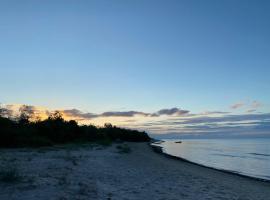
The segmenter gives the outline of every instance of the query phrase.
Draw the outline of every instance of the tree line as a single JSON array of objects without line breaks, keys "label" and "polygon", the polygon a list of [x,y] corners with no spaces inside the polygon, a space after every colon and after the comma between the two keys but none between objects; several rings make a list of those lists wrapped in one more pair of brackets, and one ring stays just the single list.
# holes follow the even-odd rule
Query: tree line
[{"label": "tree line", "polygon": [[49,146],[57,144],[77,143],[96,142],[108,142],[119,141],[142,142],[150,141],[150,138],[146,132],[142,132],[135,130],[120,128],[107,123],[103,127],[99,127],[92,125],[80,125],[74,120],[65,121],[60,111],[57,111],[49,115],[48,119],[42,120],[30,120],[32,113],[21,110],[21,113],[18,119],[12,119],[6,116],[6,111],[2,108],[0,111],[0,147],[10,148],[17,147],[34,147]]}]

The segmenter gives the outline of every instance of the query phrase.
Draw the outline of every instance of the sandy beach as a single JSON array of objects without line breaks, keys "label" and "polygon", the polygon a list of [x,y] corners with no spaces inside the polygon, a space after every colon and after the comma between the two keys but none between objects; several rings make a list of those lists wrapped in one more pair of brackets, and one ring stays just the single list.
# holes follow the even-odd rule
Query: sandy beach
[{"label": "sandy beach", "polygon": [[147,143],[124,143],[132,150],[129,152],[120,152],[118,147],[124,144],[114,144],[108,147],[96,146],[98,145],[56,147],[35,149],[0,149],[0,174],[3,175],[12,169],[14,174],[16,171],[16,178],[7,181],[1,180],[0,185],[0,200],[48,200],[101,199],[107,200],[111,199],[120,200],[153,200],[176,200],[180,199],[197,200],[197,199],[204,200],[218,199],[227,200],[265,200],[270,199],[270,183],[255,180],[206,168],[189,163],[169,158],[161,154],[155,153]]}]

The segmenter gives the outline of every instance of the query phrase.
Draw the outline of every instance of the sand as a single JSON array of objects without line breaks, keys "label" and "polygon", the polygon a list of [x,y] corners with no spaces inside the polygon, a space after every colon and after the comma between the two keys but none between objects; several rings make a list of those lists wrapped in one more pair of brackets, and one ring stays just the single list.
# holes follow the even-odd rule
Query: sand
[{"label": "sand", "polygon": [[270,183],[268,183],[213,170],[185,162],[168,158],[161,154],[155,153],[147,143],[126,143],[131,149],[131,153],[120,153],[115,144],[109,147],[93,146],[76,147],[75,146],[46,148],[36,149],[4,149],[0,150],[0,175],[7,169],[14,169],[19,177],[12,182],[0,180],[0,200],[51,200],[102,199],[129,200],[135,199],[148,200],[176,200],[180,199],[199,200],[221,199],[236,200],[265,200],[270,199]]}]

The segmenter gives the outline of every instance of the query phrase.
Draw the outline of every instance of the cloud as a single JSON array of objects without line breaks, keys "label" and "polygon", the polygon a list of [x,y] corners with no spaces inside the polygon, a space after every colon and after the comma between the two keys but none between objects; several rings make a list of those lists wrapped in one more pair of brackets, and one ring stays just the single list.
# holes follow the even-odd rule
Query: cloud
[{"label": "cloud", "polygon": [[162,109],[158,111],[153,113],[149,113],[137,111],[133,111],[119,112],[105,112],[97,116],[104,117],[133,117],[137,115],[143,116],[146,117],[158,117],[162,115],[172,116],[170,115],[178,116],[183,115],[189,113],[189,111],[187,110],[183,110],[176,108],[173,108],[169,109]]},{"label": "cloud", "polygon": [[246,112],[250,113],[255,112],[261,107],[263,106],[263,104],[257,101],[252,101],[251,104],[248,105],[248,110]]},{"label": "cloud", "polygon": [[145,116],[149,116],[152,114],[142,112],[134,111],[128,111],[124,112],[105,112],[97,116],[102,117],[133,117],[137,115]]},{"label": "cloud", "polygon": [[175,124],[185,124],[206,123],[214,123],[223,122],[221,123],[230,122],[249,121],[254,120],[261,121],[270,119],[270,113],[264,113],[262,114],[251,114],[233,115],[227,115],[219,117],[211,117],[207,116],[191,118],[184,118],[180,120],[182,121],[174,120],[176,119],[170,121],[174,123]]},{"label": "cloud", "polygon": [[179,116],[184,115],[189,113],[191,111],[186,110],[182,110],[177,108],[173,108],[169,109],[165,109],[159,110],[156,114],[157,116],[164,115],[174,115]]},{"label": "cloud", "polygon": [[242,102],[238,103],[236,103],[232,105],[231,104],[231,109],[238,109],[244,106],[246,104]]},{"label": "cloud", "polygon": [[77,109],[70,109],[68,110],[62,110],[61,112],[68,117],[72,117],[70,118],[74,117],[76,118],[91,119],[97,117],[97,115],[92,113],[84,113],[81,111]]},{"label": "cloud", "polygon": [[251,108],[256,109],[262,106],[262,103],[261,103],[257,101],[253,101],[250,106]]},{"label": "cloud", "polygon": [[215,111],[206,111],[202,113],[199,114],[204,115],[209,115],[222,114],[230,114],[231,112]]},{"label": "cloud", "polygon": [[143,130],[147,130],[151,135],[153,137],[157,136],[158,138],[161,133],[163,138],[167,138],[198,137],[213,137],[211,138],[220,137],[260,137],[270,137],[270,113],[259,114],[251,114],[233,115],[217,116],[213,117],[205,116],[185,117],[177,119],[178,118],[171,118],[163,120],[149,122],[145,123],[137,124],[138,127]]},{"label": "cloud", "polygon": [[245,112],[255,112],[258,108],[262,107],[263,104],[258,101],[254,100],[255,101],[244,103],[245,102],[241,102],[231,105],[231,109],[235,109],[234,110],[245,107],[248,110]]},{"label": "cloud", "polygon": [[246,111],[249,113],[256,112],[256,109],[250,109]]},{"label": "cloud", "polygon": [[101,117],[133,117],[137,116],[150,117],[158,117],[162,115],[172,116],[170,115],[178,116],[183,115],[189,113],[189,111],[176,108],[173,108],[169,109],[162,109],[154,113],[149,113],[138,111],[114,111],[104,112],[100,114],[89,113],[85,113],[79,110],[75,109],[67,110],[63,110],[63,113],[69,116],[70,117],[74,116],[75,117],[79,117],[87,119],[89,119]]}]

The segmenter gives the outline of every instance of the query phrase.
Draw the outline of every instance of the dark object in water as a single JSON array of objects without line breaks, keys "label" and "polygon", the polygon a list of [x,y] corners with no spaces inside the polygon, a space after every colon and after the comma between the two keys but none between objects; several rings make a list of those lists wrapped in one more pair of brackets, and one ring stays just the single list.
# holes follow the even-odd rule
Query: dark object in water
[{"label": "dark object in water", "polygon": [[175,143],[182,143],[182,141],[175,141]]}]

